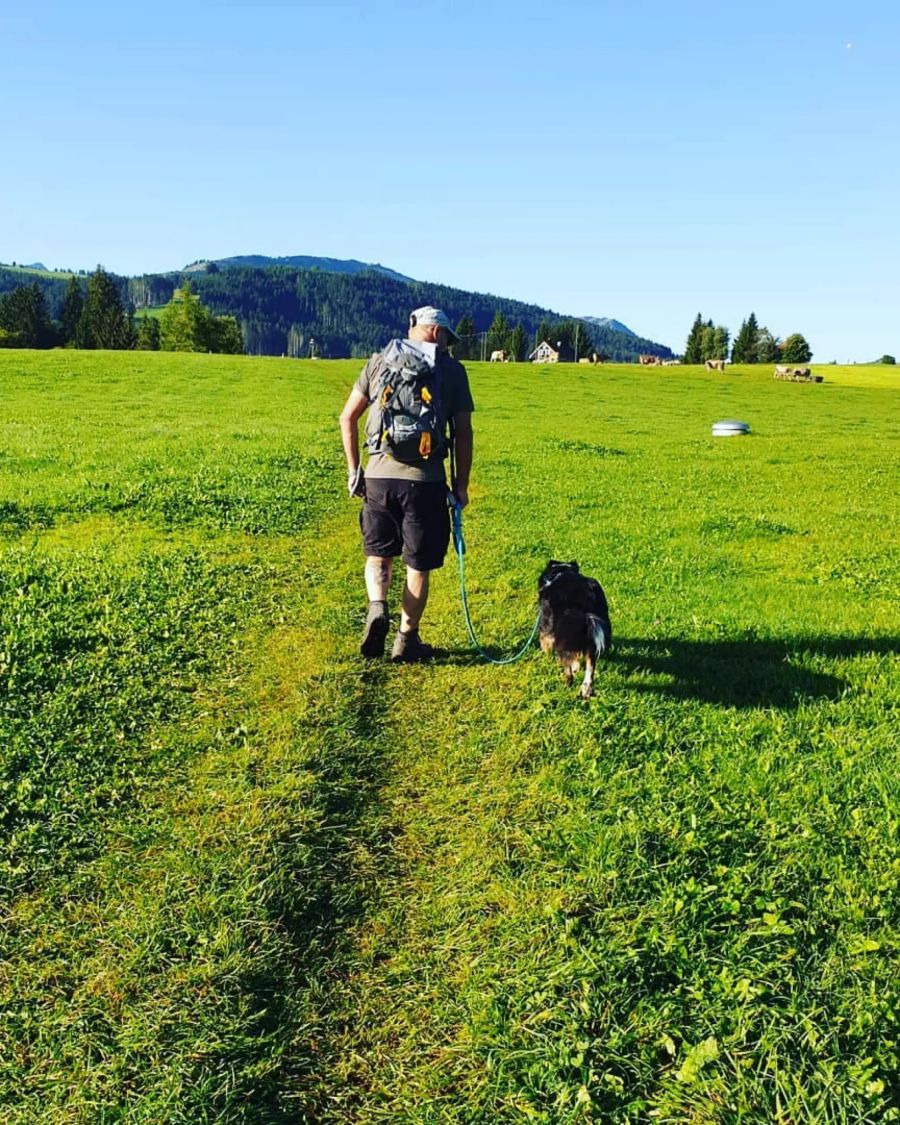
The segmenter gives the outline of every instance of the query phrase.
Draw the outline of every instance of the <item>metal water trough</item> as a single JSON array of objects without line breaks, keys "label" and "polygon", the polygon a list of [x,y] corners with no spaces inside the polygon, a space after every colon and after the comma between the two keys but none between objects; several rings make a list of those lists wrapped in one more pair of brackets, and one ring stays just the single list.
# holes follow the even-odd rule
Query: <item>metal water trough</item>
[{"label": "metal water trough", "polygon": [[728,437],[745,435],[750,433],[750,427],[748,423],[739,420],[731,419],[726,419],[714,423],[712,427],[712,432],[713,436],[724,436]]}]

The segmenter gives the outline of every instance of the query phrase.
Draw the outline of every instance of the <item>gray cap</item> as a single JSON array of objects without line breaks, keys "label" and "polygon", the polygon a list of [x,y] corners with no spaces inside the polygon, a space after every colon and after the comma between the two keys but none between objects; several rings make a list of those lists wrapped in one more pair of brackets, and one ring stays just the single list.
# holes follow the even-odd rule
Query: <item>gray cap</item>
[{"label": "gray cap", "polygon": [[410,327],[434,325],[445,328],[453,339],[458,342],[459,338],[453,328],[445,312],[432,306],[424,306],[412,311],[409,320]]}]

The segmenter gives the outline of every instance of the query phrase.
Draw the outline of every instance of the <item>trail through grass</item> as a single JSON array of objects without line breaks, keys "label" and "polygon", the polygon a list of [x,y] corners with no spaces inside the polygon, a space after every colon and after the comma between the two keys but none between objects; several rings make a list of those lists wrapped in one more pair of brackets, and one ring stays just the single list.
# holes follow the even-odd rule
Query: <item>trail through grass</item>
[{"label": "trail through grass", "polygon": [[[898,1069],[898,619],[897,391],[851,369],[813,387],[777,383],[757,372],[473,368],[478,417],[475,484],[467,524],[469,590],[478,633],[489,643],[511,648],[531,627],[535,578],[548,557],[576,558],[605,584],[619,641],[586,707],[538,653],[507,669],[477,664],[466,646],[452,564],[435,579],[426,632],[447,650],[436,668],[365,666],[354,651],[363,609],[355,507],[343,498],[334,418],[357,365],[178,357],[11,353],[4,361],[3,553],[5,885],[0,1096],[14,1122],[46,1121],[576,1121],[888,1121],[900,1112]],[[751,438],[713,440],[709,425],[721,416],[746,417]]]}]

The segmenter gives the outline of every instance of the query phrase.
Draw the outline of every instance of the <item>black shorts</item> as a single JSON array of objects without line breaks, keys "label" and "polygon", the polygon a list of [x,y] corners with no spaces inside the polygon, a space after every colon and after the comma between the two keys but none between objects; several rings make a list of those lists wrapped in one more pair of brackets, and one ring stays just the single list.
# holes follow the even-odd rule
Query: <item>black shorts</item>
[{"label": "black shorts", "polygon": [[450,534],[450,520],[447,502],[447,485],[443,482],[378,479],[366,479],[366,496],[360,515],[360,524],[363,536],[363,549],[366,556],[385,558],[400,556],[405,564],[416,570],[429,571],[441,567],[448,549]]}]

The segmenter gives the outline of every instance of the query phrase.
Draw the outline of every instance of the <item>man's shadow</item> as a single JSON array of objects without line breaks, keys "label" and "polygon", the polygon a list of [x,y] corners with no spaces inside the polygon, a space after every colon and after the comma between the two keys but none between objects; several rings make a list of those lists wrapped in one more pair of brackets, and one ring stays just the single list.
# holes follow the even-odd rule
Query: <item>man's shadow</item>
[{"label": "man's shadow", "polygon": [[895,655],[900,653],[900,638],[832,637],[799,636],[781,639],[761,639],[757,638],[696,641],[675,637],[649,639],[624,638],[615,642],[611,659],[628,673],[631,687],[680,699],[692,699],[734,708],[767,707],[790,709],[809,699],[836,699],[848,688],[848,682],[836,674],[815,668],[822,661],[869,655]]}]

